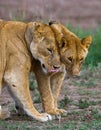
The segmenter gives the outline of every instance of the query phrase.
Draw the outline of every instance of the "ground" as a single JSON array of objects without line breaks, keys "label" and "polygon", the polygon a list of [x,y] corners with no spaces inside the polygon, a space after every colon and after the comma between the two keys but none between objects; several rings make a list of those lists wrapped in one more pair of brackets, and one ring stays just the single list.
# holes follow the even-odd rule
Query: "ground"
[{"label": "ground", "polygon": [[[45,123],[43,123],[33,120],[26,116],[18,116],[15,112],[13,105],[13,101],[12,100],[5,89],[3,90],[2,97],[0,100],[0,104],[4,104],[3,105],[4,108],[8,106],[8,110],[12,111],[11,112],[11,118],[6,120],[7,121],[0,121],[1,125],[0,126],[0,130],[6,130],[4,129],[11,130],[60,130],[100,130],[101,128],[101,79],[100,81],[101,74],[101,70],[100,68],[101,66],[97,67],[96,67],[85,69],[82,70],[81,77],[80,79],[69,79],[66,77],[63,83],[61,92],[59,100],[59,107],[63,108],[67,110],[67,114],[62,116],[63,117],[59,120],[60,119],[55,119],[52,121]],[[36,108],[41,112],[42,110],[41,104],[38,92],[37,87],[34,82],[34,89],[32,92],[31,90],[32,98],[35,103]]]}]

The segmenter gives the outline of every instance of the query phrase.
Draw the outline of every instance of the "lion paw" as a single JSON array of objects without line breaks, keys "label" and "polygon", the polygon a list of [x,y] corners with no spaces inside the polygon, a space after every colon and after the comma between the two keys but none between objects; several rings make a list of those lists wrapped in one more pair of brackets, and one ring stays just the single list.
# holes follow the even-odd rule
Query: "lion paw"
[{"label": "lion paw", "polygon": [[67,114],[67,111],[63,109],[59,109],[55,108],[57,109],[53,109],[46,111],[46,112],[51,115],[56,115]]},{"label": "lion paw", "polygon": [[46,113],[50,113],[48,114],[52,115],[52,119],[56,119],[60,120],[61,118],[61,114],[63,116],[67,116],[67,111],[63,109],[52,109]]},{"label": "lion paw", "polygon": [[57,113],[62,114],[67,114],[67,111],[63,109],[56,109]]},{"label": "lion paw", "polygon": [[46,113],[43,113],[38,116],[34,118],[36,118],[36,119],[42,122],[44,122],[52,120],[52,116]]}]

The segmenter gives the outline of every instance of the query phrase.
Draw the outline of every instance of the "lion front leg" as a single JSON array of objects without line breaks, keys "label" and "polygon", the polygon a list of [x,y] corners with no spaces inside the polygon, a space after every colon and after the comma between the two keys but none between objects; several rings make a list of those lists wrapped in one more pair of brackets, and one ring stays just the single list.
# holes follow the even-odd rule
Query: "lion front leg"
[{"label": "lion front leg", "polygon": [[58,100],[61,89],[62,84],[65,76],[65,73],[64,72],[60,72],[58,73],[57,73],[51,77],[50,81],[51,85],[51,87],[54,99],[55,111],[54,115],[55,114],[61,114],[66,113],[66,110],[62,109],[58,109]]},{"label": "lion front leg", "polygon": [[64,73],[54,74],[54,77],[53,75],[52,77],[53,73],[52,75],[50,74],[45,74],[42,70],[41,66],[38,62],[34,70],[34,71],[38,85],[39,90],[41,95],[43,107],[44,111],[49,114],[53,115],[57,115],[61,113],[63,113],[63,109],[58,109],[57,106],[58,97],[60,92],[62,82],[64,78]]},{"label": "lion front leg", "polygon": [[45,113],[41,114],[36,110],[33,104],[33,101],[32,101],[29,89],[28,76],[28,72],[25,70],[23,70],[19,68],[18,70],[17,68],[17,72],[15,69],[13,69],[10,71],[6,71],[5,76],[4,74],[4,78],[5,82],[8,84],[8,89],[11,95],[15,102],[16,104],[17,102],[20,106],[19,107],[23,109],[26,113],[28,115],[34,119],[44,122],[45,121],[51,120],[51,116]]},{"label": "lion front leg", "polygon": [[36,73],[36,77],[38,85],[38,86],[42,101],[42,103],[44,111],[50,114],[53,114],[54,112],[54,100],[50,86],[50,82],[49,77],[45,76],[47,75],[42,76],[40,73],[39,77]]},{"label": "lion front leg", "polygon": [[54,115],[55,111],[54,100],[50,84],[50,76],[52,75],[45,74],[42,70],[42,68],[39,62],[38,62],[34,70],[35,76],[38,84],[38,88],[41,95],[42,103],[44,111],[49,114]]}]

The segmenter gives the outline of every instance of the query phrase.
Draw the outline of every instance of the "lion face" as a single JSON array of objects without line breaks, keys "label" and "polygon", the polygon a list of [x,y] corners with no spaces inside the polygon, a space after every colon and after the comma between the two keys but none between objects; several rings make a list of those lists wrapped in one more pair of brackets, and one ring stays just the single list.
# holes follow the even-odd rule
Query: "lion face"
[{"label": "lion face", "polygon": [[45,73],[50,72],[58,72],[60,68],[60,57],[58,53],[58,50],[56,46],[54,34],[52,30],[48,25],[42,23],[36,22],[38,23],[34,22],[33,23],[29,23],[25,36],[26,40],[30,45],[30,50],[32,54],[33,57],[41,62],[42,68]]},{"label": "lion face", "polygon": [[87,55],[88,51],[88,47],[91,42],[91,37],[89,36],[81,40],[79,39],[73,40],[76,38],[71,39],[70,41],[66,40],[66,39],[65,37],[65,41],[62,42],[62,45],[60,53],[61,55],[61,61],[65,64],[67,72],[70,76],[79,76],[80,74],[80,69]]},{"label": "lion face", "polygon": [[75,35],[71,32],[65,27],[62,25],[58,23],[53,23],[51,26],[54,32],[55,32],[55,37],[56,35],[57,42],[59,49],[61,60],[65,65],[67,72],[68,75],[71,76],[79,76],[80,72],[80,69],[87,55],[88,51],[88,49],[92,41],[92,40],[91,36],[88,36],[82,39],[80,39]]}]

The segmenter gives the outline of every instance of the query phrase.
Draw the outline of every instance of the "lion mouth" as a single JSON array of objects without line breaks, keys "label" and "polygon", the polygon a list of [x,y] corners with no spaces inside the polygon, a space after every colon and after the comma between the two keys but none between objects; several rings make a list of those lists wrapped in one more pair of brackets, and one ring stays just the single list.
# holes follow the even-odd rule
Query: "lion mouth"
[{"label": "lion mouth", "polygon": [[56,73],[60,71],[57,69],[51,69],[47,71],[50,73]]},{"label": "lion mouth", "polygon": [[42,67],[45,72],[47,71],[49,73],[55,73],[59,72],[59,69],[46,69],[45,65],[43,64],[42,63]]}]

